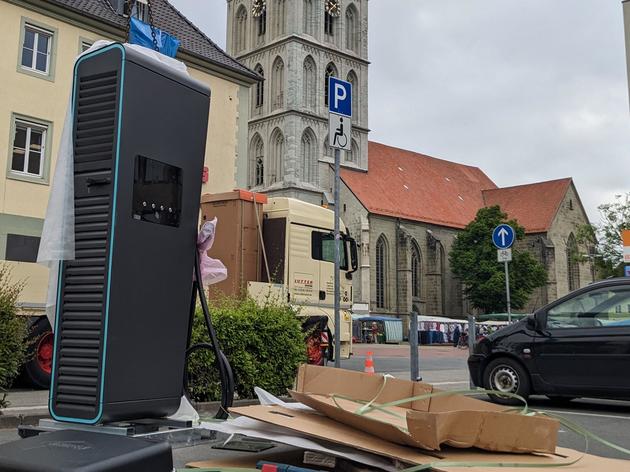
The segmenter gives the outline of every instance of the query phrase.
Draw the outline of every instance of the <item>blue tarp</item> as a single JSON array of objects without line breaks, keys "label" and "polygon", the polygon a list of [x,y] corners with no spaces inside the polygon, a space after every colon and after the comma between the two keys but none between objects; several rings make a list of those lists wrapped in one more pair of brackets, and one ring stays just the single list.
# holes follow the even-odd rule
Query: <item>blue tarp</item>
[{"label": "blue tarp", "polygon": [[[129,35],[129,43],[133,44],[137,44],[150,49],[155,49],[154,47],[151,29],[151,26],[132,16],[131,21]],[[165,32],[155,27],[156,40],[159,48],[159,52],[170,57],[175,57],[178,49],[180,45],[180,41],[176,38]]]},{"label": "blue tarp", "polygon": [[362,317],[358,319],[358,320],[362,322],[381,321],[387,321],[398,322],[402,323],[402,319],[395,318],[383,316],[365,316],[367,317]]}]

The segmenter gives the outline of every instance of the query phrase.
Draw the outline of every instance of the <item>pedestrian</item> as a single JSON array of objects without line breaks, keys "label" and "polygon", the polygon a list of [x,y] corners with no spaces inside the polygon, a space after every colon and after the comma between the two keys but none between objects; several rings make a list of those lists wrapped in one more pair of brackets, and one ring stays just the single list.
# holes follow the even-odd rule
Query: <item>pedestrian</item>
[{"label": "pedestrian", "polygon": [[459,325],[456,325],[453,334],[453,346],[456,347],[458,346],[461,334],[460,328]]}]

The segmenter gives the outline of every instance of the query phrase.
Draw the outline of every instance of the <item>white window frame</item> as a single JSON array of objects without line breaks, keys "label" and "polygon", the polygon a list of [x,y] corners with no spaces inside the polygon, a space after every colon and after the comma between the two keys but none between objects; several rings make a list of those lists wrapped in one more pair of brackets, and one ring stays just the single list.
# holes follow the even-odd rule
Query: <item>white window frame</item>
[{"label": "white window frame", "polygon": [[[50,154],[49,150],[51,145],[52,131],[52,123],[47,121],[32,118],[12,113],[10,142],[8,148],[7,178],[42,184],[48,184],[50,168]],[[38,174],[28,172],[28,166],[30,155],[30,148],[31,134],[33,129],[42,132],[42,146],[40,152],[41,156]],[[15,148],[15,139],[18,127],[26,128],[24,163],[21,170],[13,170],[13,152]]]},{"label": "white window frame", "polygon": [[[23,35],[25,36],[21,46],[22,52],[20,59],[20,64],[22,68],[32,72],[48,76],[51,70],[51,66],[52,46],[54,38],[54,32],[50,31],[27,22],[25,22]],[[48,39],[46,55],[46,70],[44,71],[37,69],[37,56],[39,52],[37,48],[39,38],[41,34],[48,36]],[[27,30],[34,31],[35,35],[32,53],[33,55],[30,67],[23,64],[23,56],[25,47],[25,39]]]}]

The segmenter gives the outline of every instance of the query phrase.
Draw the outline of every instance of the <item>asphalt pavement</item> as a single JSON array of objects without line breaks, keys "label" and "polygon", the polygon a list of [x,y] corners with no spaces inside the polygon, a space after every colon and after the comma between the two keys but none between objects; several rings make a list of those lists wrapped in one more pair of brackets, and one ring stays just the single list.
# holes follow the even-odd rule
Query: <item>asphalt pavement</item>
[{"label": "asphalt pavement", "polygon": [[[626,448],[630,448],[630,402],[603,400],[580,399],[561,405],[556,404],[543,397],[533,397],[530,402],[532,408],[559,415],[588,428],[591,432]],[[469,383],[466,365],[467,352],[450,346],[423,346],[420,350],[420,374],[423,380],[445,390],[467,388]],[[381,346],[357,345],[354,350],[356,354],[350,359],[342,362],[343,368],[359,371],[363,370],[367,351],[373,351],[373,359],[377,373],[388,373],[400,378],[409,378],[409,346]],[[587,450],[584,438],[562,428],[558,445],[607,457],[626,459],[630,458],[619,452],[591,441]],[[46,392],[21,391],[10,394],[8,399],[14,402],[7,414],[22,407],[36,411],[45,408]],[[213,453],[207,444],[174,449],[175,466],[181,468],[188,462],[206,459]],[[0,443],[19,439],[16,430],[12,429],[0,429]],[[484,395],[478,398],[485,399]]]}]

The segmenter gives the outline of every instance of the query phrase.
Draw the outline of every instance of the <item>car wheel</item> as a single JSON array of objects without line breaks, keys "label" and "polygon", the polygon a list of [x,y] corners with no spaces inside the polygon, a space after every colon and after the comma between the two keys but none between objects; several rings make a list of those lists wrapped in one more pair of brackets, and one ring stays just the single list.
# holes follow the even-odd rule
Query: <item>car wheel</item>
[{"label": "car wheel", "polygon": [[[495,359],[488,364],[484,371],[484,386],[486,389],[504,393],[517,394],[527,399],[530,393],[530,380],[528,374],[522,365],[518,362],[509,358],[505,357]],[[519,405],[523,403],[517,399],[499,395],[495,395],[489,394],[492,401],[502,404],[509,405]]]},{"label": "car wheel", "polygon": [[42,317],[35,322],[31,328],[30,338],[32,342],[28,349],[27,360],[23,367],[22,377],[26,383],[33,387],[41,389],[48,389],[50,386],[54,344],[54,335],[46,317]]}]

